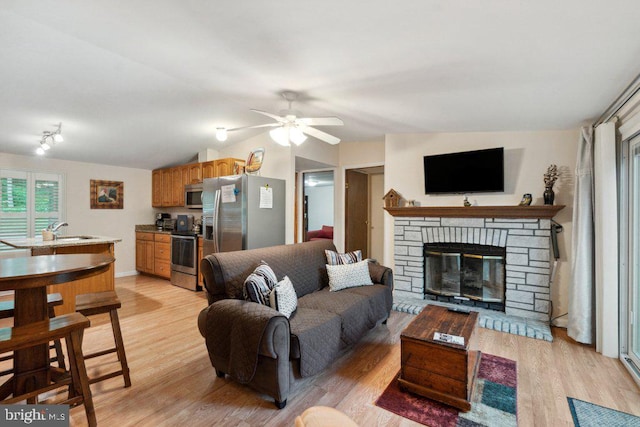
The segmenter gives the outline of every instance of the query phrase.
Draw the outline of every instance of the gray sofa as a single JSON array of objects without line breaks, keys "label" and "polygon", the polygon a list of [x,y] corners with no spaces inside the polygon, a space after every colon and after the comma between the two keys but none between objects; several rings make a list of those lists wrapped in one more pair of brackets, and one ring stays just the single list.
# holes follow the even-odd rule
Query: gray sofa
[{"label": "gray sofa", "polygon": [[[311,242],[234,252],[218,253],[206,256],[201,263],[209,306],[202,310],[198,319],[198,327],[205,340],[211,362],[219,378],[228,375],[238,381],[274,398],[277,408],[283,408],[291,389],[298,379],[316,374],[326,368],[338,357],[340,352],[356,343],[366,333],[381,323],[385,323],[391,311],[393,280],[391,269],[374,263],[369,263],[369,271],[374,285],[355,287],[333,292],[329,291],[324,249],[336,250],[331,240],[319,240]],[[286,275],[291,279],[298,297],[298,308],[289,319],[270,307],[243,300],[243,282],[261,261],[268,262],[280,280]]]}]

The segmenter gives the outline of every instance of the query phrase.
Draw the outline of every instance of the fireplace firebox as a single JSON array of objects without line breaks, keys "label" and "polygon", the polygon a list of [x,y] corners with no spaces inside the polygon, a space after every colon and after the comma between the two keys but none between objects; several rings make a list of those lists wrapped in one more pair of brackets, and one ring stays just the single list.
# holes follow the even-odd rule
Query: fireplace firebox
[{"label": "fireplace firebox", "polygon": [[473,244],[455,243],[426,243],[424,247],[424,264],[425,298],[446,302],[451,302],[503,311],[505,303],[505,263],[506,251],[503,247]]}]

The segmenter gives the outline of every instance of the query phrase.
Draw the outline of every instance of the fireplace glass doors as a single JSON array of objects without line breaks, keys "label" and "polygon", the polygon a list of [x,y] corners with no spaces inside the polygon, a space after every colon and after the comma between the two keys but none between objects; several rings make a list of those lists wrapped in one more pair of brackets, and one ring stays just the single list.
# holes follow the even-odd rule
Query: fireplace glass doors
[{"label": "fireplace glass doors", "polygon": [[473,305],[500,310],[504,311],[505,289],[505,249],[500,247],[454,243],[448,244],[424,244],[425,293],[429,299],[437,299],[442,301],[455,302],[465,301],[469,305]]}]

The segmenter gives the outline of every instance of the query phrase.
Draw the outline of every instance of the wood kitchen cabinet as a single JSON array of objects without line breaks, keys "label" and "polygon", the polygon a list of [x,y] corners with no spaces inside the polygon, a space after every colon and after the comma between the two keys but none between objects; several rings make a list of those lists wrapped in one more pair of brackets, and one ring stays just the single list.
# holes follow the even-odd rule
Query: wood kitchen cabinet
[{"label": "wood kitchen cabinet", "polygon": [[136,232],[136,270],[145,273],[152,274],[169,279],[170,275],[170,234],[147,232]]},{"label": "wood kitchen cabinet", "polygon": [[164,207],[173,206],[173,188],[172,181],[173,177],[171,168],[167,168],[162,170],[162,206]]},{"label": "wood kitchen cabinet", "polygon": [[202,163],[202,168],[203,178],[209,178],[233,175],[236,175],[242,173],[242,168],[245,164],[244,160],[232,158],[226,158]]},{"label": "wood kitchen cabinet", "polygon": [[202,163],[202,173],[203,179],[216,177],[215,170],[215,161],[208,161]]},{"label": "wood kitchen cabinet", "polygon": [[198,183],[202,182],[203,177],[202,172],[202,164],[200,163],[195,163],[193,164],[186,165],[187,169],[188,167],[190,185],[191,184]]},{"label": "wood kitchen cabinet", "polygon": [[167,234],[155,233],[154,242],[154,273],[155,275],[169,279],[171,275],[170,264],[171,240],[171,236]]},{"label": "wood kitchen cabinet", "polygon": [[152,207],[184,207],[185,201],[184,186],[190,184],[201,183],[204,178],[208,178],[240,174],[245,164],[244,160],[232,158],[226,158],[200,163],[195,163],[168,168],[157,169],[152,172]]},{"label": "wood kitchen cabinet", "polygon": [[161,207],[164,205],[162,204],[163,200],[162,197],[163,193],[162,170],[159,169],[152,172],[152,207]]},{"label": "wood kitchen cabinet", "polygon": [[142,272],[153,274],[154,272],[154,233],[140,232],[136,232],[136,270]]},{"label": "wood kitchen cabinet", "polygon": [[243,160],[232,158],[221,159],[215,160],[215,176],[219,177],[223,176],[236,175],[242,173],[242,168],[245,164],[245,161]]}]

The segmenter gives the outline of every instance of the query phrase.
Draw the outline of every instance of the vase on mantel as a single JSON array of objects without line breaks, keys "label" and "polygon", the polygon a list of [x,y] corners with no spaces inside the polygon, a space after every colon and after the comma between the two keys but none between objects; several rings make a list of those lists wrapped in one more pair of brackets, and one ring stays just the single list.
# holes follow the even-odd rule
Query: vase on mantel
[{"label": "vase on mantel", "polygon": [[545,187],[545,190],[543,194],[544,204],[547,205],[553,205],[555,196],[555,194],[552,188],[553,187]]}]

